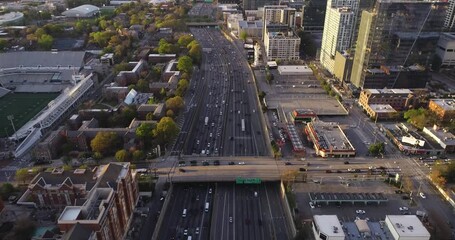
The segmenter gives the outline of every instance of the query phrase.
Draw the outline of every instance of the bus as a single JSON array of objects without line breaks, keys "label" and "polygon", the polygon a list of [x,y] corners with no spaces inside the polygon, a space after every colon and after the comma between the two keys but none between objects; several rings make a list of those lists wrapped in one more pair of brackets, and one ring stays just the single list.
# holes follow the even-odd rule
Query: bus
[{"label": "bus", "polygon": [[205,126],[209,125],[208,124],[209,118],[207,117],[205,117]]},{"label": "bus", "polygon": [[241,119],[241,126],[242,132],[245,132],[245,120],[243,119]]},{"label": "bus", "polygon": [[205,205],[205,212],[208,212],[209,210],[209,202],[206,202]]}]

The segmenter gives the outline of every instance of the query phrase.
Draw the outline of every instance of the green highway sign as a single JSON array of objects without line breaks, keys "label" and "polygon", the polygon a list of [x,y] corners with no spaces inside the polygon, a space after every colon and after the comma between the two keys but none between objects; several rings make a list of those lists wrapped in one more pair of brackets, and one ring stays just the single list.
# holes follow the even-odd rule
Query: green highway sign
[{"label": "green highway sign", "polygon": [[262,180],[259,178],[247,178],[237,177],[236,180],[236,184],[261,184]]}]

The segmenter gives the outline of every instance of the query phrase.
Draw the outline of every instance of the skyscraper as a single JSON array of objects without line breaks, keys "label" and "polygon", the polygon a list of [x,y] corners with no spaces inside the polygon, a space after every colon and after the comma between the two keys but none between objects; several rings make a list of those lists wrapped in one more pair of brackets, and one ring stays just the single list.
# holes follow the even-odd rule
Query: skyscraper
[{"label": "skyscraper", "polygon": [[431,58],[434,52],[439,34],[443,29],[449,2],[435,2],[415,0],[377,0],[373,9],[369,11],[363,11],[357,39],[351,78],[351,83],[360,88],[409,88],[424,87],[428,78],[427,68],[431,62]]},{"label": "skyscraper", "polygon": [[330,73],[334,73],[335,56],[337,51],[342,52],[348,50],[351,46],[353,41],[354,29],[356,22],[359,4],[359,0],[328,0],[327,5],[324,25],[320,59],[321,63]]}]

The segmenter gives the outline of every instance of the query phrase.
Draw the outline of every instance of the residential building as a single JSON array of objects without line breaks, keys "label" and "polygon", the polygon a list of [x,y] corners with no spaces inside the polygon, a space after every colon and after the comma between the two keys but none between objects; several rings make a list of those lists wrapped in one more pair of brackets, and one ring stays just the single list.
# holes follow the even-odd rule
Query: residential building
[{"label": "residential building", "polygon": [[455,22],[455,0],[448,0],[449,4],[449,6],[447,10],[447,13],[445,18],[444,27],[447,30],[453,30]]},{"label": "residential building", "polygon": [[314,215],[313,218],[312,228],[315,240],[343,240],[347,237],[346,236],[340,223],[340,221],[336,215]]},{"label": "residential building", "polygon": [[350,49],[353,41],[354,32],[354,28],[356,24],[359,4],[359,0],[328,0],[327,5],[325,18],[320,58],[321,63],[332,75],[335,70],[335,58],[337,51],[342,52]]},{"label": "residential building", "polygon": [[385,223],[392,236],[394,240],[428,240],[432,237],[428,231],[416,215],[386,215]]},{"label": "residential building", "polygon": [[309,32],[322,32],[324,27],[325,15],[326,8],[327,4],[327,1],[323,0],[307,0],[309,1],[305,1],[305,5],[303,8],[303,22],[302,24],[304,31]]},{"label": "residential building", "polygon": [[361,107],[366,110],[368,107],[368,105],[374,104],[389,105],[396,110],[400,111],[405,110],[413,106],[417,105],[420,99],[418,95],[414,94],[412,90],[406,89],[363,89],[360,94],[359,101],[358,101]]},{"label": "residential building", "polygon": [[[437,56],[440,58],[441,62],[441,68],[453,68],[455,65],[455,33],[451,32],[453,33],[442,33],[438,41],[436,51]],[[454,3],[455,5],[455,0]]]},{"label": "residential building", "polygon": [[362,12],[356,45],[353,67],[351,75],[351,81],[357,88],[414,88],[425,87],[428,77],[427,67],[432,62],[428,60],[433,56],[438,37],[443,28],[446,11],[448,7],[448,2],[437,2],[413,0],[408,1],[390,0],[377,0],[372,10],[366,10]]},{"label": "residential building", "polygon": [[335,78],[343,84],[344,84],[350,81],[350,76],[352,68],[353,59],[352,58],[349,54],[344,52],[342,53],[338,51],[337,51],[335,55],[335,59],[334,60],[335,62],[334,67],[334,71],[333,73]]},{"label": "residential building", "polygon": [[262,19],[263,23],[263,37],[268,32],[272,32],[277,30],[273,30],[273,25],[281,25],[294,29],[296,26],[296,9],[289,7],[285,5],[268,5],[264,6],[262,11],[263,13]]},{"label": "residential building", "polygon": [[70,230],[65,233],[62,237],[63,240],[82,240],[80,239],[89,240],[96,240],[98,239],[95,232],[92,230],[86,227],[83,224],[77,223],[73,225]]},{"label": "residential building", "polygon": [[147,68],[148,66],[146,61],[142,59],[140,61],[136,62],[130,62],[128,63],[128,67],[132,69],[130,70],[120,71],[117,75],[115,81],[121,86],[126,86],[131,83],[136,81],[139,80],[140,76],[144,74],[143,72],[148,72]]},{"label": "residential building", "polygon": [[268,61],[275,60],[295,60],[299,59],[300,38],[294,34],[294,32],[291,31],[287,32],[268,32],[265,36],[264,42],[267,59]]},{"label": "residential building", "polygon": [[446,153],[455,153],[455,135],[450,132],[446,129],[441,129],[436,125],[435,125],[431,128],[424,127],[423,132],[430,136],[433,140],[434,140],[444,149]]},{"label": "residential building", "polygon": [[246,32],[248,36],[249,37],[253,37],[258,39],[262,39],[263,22],[260,20],[256,20],[254,21],[239,21],[238,23],[239,29],[238,29],[239,34],[242,32]]},{"label": "residential building", "polygon": [[279,0],[243,0],[242,3],[242,9],[245,10],[256,10],[267,5],[277,5],[279,2]]},{"label": "residential building", "polygon": [[37,144],[37,145],[33,150],[34,157],[37,159],[44,160],[51,160],[57,158],[59,153],[60,147],[63,145],[64,141],[64,136],[60,133],[62,132],[58,130],[56,131],[52,131],[44,140]]},{"label": "residential building", "polygon": [[317,155],[325,158],[330,157],[353,157],[356,155],[356,151],[342,129],[336,123],[332,122],[313,121],[313,122],[308,123],[304,130],[307,136],[308,141],[312,142]]},{"label": "residential building", "polygon": [[58,226],[62,232],[70,231],[74,225],[79,224],[95,232],[97,239],[102,240],[117,240],[124,239],[132,217],[134,209],[138,199],[138,189],[134,174],[130,168],[130,163],[111,163],[98,168],[96,178],[96,186],[88,195],[85,202],[80,206],[66,206],[58,219]]},{"label": "residential building", "polygon": [[399,116],[399,112],[396,111],[391,105],[387,104],[369,104],[365,109],[367,113],[368,116],[376,121],[381,120],[386,120],[397,119]]},{"label": "residential building", "polygon": [[435,113],[438,118],[443,121],[450,121],[454,119],[455,119],[455,99],[430,99],[429,106],[428,106],[431,111]]}]

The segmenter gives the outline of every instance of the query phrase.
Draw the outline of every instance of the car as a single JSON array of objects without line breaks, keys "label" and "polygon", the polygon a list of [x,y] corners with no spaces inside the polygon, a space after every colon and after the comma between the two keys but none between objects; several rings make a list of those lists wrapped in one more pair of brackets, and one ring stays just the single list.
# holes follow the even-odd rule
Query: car
[{"label": "car", "polygon": [[237,164],[241,165],[245,165],[245,162],[240,162]]},{"label": "car", "polygon": [[233,223],[233,217],[229,217],[229,222],[232,223]]},{"label": "car", "polygon": [[204,166],[209,166],[209,162],[205,161],[203,161],[202,164]]},{"label": "car", "polygon": [[304,168],[299,168],[299,171],[303,171],[301,172],[306,171],[308,170]]},{"label": "car", "polygon": [[332,170],[326,170],[326,173],[332,173]]},{"label": "car", "polygon": [[349,161],[344,161],[344,164],[349,164]]},{"label": "car", "polygon": [[179,171],[182,172],[186,172],[186,170],[181,168],[179,168]]},{"label": "car", "polygon": [[315,206],[313,202],[309,202],[310,207],[313,209],[315,208]]},{"label": "car", "polygon": [[212,188],[209,188],[209,194],[213,193],[212,192]]},{"label": "car", "polygon": [[411,198],[407,195],[403,195],[401,198],[404,200],[408,200]]},{"label": "car", "polygon": [[410,209],[407,207],[399,207],[399,210],[402,211],[407,211]]},{"label": "car", "polygon": [[231,162],[228,163],[228,165],[235,165],[235,163],[231,161]]},{"label": "car", "polygon": [[425,199],[426,197],[426,195],[422,192],[419,193],[419,194],[421,198]]},{"label": "car", "polygon": [[364,214],[367,213],[363,210],[356,210],[356,214]]},{"label": "car", "polygon": [[285,165],[292,165],[292,163],[290,162],[285,162]]},{"label": "car", "polygon": [[165,198],[163,195],[160,199],[160,201],[163,201]]},{"label": "car", "polygon": [[220,165],[220,161],[219,160],[215,160],[214,163],[215,167],[216,166]]},{"label": "car", "polygon": [[195,234],[198,235],[199,233],[199,227],[197,227],[195,231]]},{"label": "car", "polygon": [[185,237],[186,236],[188,235],[188,229],[185,229],[183,233]]}]

